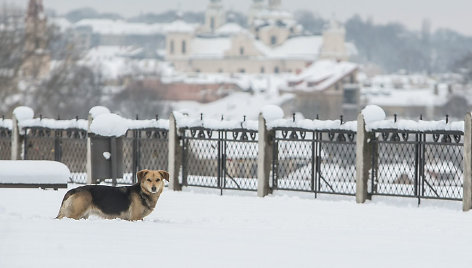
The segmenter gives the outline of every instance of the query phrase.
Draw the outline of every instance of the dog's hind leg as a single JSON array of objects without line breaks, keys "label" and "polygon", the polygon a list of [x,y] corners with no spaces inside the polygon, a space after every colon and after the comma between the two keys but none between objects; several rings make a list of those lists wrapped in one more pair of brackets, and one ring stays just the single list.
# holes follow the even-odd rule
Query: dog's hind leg
[{"label": "dog's hind leg", "polygon": [[59,211],[57,218],[60,219],[64,217],[71,218],[78,220],[78,219],[87,218],[92,205],[92,198],[89,192],[83,191],[84,192],[79,192],[72,195],[68,198],[64,200]]}]

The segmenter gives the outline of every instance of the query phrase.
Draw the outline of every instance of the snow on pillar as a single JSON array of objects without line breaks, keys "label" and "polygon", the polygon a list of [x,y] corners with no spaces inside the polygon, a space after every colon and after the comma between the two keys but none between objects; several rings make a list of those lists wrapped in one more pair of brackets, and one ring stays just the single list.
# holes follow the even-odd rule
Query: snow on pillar
[{"label": "snow on pillar", "polygon": [[357,119],[357,127],[356,150],[356,203],[364,203],[367,198],[368,200],[368,194],[367,190],[369,174],[369,170],[371,166],[371,153],[370,146],[368,146],[368,139],[369,133],[366,133],[364,116],[361,112]]},{"label": "snow on pillar", "polygon": [[266,121],[261,113],[258,120],[258,148],[257,171],[258,180],[257,193],[258,197],[263,197],[269,194],[270,191],[269,182],[272,158],[272,148],[270,140],[270,135],[266,125]]},{"label": "snow on pillar", "polygon": [[465,115],[464,134],[464,158],[463,156],[464,161],[463,190],[463,211],[469,211],[472,207],[472,158],[471,154],[472,154],[471,148],[472,138],[472,117],[470,112]]},{"label": "snow on pillar", "polygon": [[179,173],[181,166],[181,161],[182,157],[181,152],[182,152],[180,144],[178,135],[178,131],[175,117],[172,112],[169,119],[169,124],[168,147],[168,161],[169,183],[169,189],[176,191],[181,191],[181,186],[179,182]]}]

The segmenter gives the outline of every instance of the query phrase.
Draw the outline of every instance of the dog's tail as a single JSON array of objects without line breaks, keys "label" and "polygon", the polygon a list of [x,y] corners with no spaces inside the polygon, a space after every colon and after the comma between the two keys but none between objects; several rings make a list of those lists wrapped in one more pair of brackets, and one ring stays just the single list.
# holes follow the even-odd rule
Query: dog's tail
[{"label": "dog's tail", "polygon": [[62,201],[60,209],[58,213],[58,214],[55,219],[61,219],[65,216],[65,212],[64,210],[66,209],[65,202],[67,200],[75,193],[78,191],[75,189],[70,189],[65,195]]}]

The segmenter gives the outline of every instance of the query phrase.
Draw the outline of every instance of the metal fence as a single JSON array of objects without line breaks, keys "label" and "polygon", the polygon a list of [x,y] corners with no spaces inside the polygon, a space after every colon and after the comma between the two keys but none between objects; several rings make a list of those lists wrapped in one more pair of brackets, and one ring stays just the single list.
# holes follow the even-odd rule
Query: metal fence
[{"label": "metal fence", "polygon": [[12,133],[10,129],[6,128],[0,128],[0,160],[7,160],[11,159],[11,137]]},{"label": "metal fence", "polygon": [[302,129],[286,128],[275,128],[274,133],[272,175],[272,185],[273,189],[283,190],[302,191],[318,193],[340,194],[347,195],[354,195],[356,191],[355,180],[355,159],[356,155],[355,140],[355,132],[342,130],[330,131],[314,131]]},{"label": "metal fence", "polygon": [[370,193],[376,195],[404,196],[408,197],[425,198],[462,200],[463,166],[463,131],[444,131],[420,132],[393,130],[374,130],[375,137],[371,139],[370,144],[372,151],[372,163],[370,187]]},{"label": "metal fence", "polygon": [[87,142],[87,131],[80,129],[52,129],[40,127],[28,127],[24,129],[24,150],[23,152],[25,160],[49,160],[62,162],[68,167],[71,173],[71,182],[81,183],[85,183],[87,177],[86,172]]},{"label": "metal fence", "polygon": [[217,188],[221,190],[226,189],[246,190],[253,191],[257,190],[257,154],[258,150],[257,135],[257,131],[243,129],[221,130],[214,130],[197,127],[191,128],[181,129],[183,149],[182,160],[182,184],[185,186],[195,186],[213,188]]}]

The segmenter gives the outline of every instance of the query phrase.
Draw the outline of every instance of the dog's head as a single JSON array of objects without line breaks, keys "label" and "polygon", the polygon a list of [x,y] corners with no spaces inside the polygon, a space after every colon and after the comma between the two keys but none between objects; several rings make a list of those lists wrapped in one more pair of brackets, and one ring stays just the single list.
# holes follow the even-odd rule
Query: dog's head
[{"label": "dog's head", "polygon": [[152,194],[157,193],[162,191],[164,187],[164,180],[170,181],[169,180],[169,173],[165,171],[161,170],[150,170],[144,169],[146,170],[142,170],[137,173],[138,182],[143,190],[147,192]]}]

